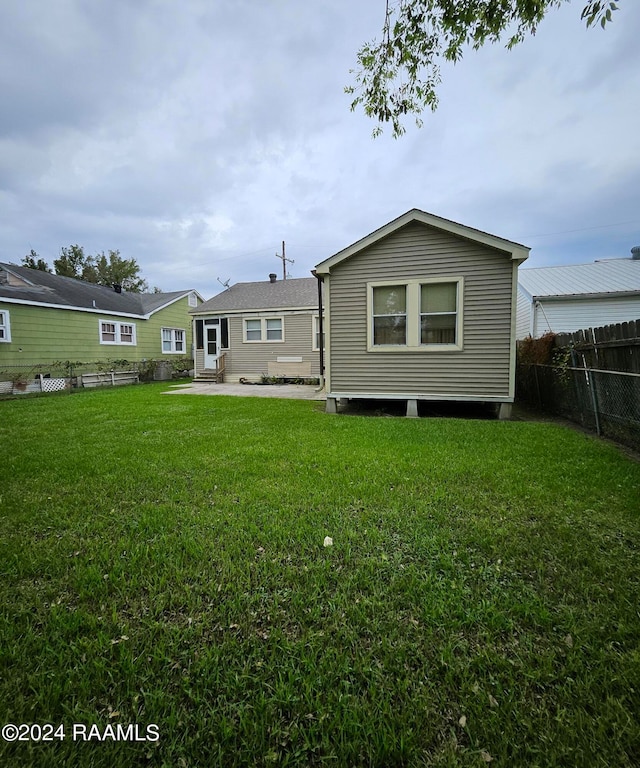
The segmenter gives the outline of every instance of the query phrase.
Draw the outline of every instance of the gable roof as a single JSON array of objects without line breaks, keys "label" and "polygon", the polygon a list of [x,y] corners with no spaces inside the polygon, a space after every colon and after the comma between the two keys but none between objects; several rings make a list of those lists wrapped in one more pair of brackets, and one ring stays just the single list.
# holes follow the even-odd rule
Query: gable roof
[{"label": "gable roof", "polygon": [[316,308],[318,304],[318,283],[315,277],[308,278],[290,278],[286,280],[237,283],[190,311],[190,314],[207,314],[220,312],[231,313],[245,311],[252,311],[280,309],[301,309]]},{"label": "gable roof", "polygon": [[161,293],[138,294],[124,291],[119,294],[112,288],[95,284],[74,278],[65,277],[30,268],[0,262],[0,272],[4,271],[9,279],[8,283],[0,282],[0,300],[12,303],[33,304],[64,309],[142,317],[148,316],[176,301],[192,292],[199,296],[198,291],[189,290]]},{"label": "gable roof", "polygon": [[523,245],[501,238],[418,209],[414,208],[325,260],[316,266],[316,272],[321,275],[329,274],[332,267],[336,265],[411,223],[418,222],[428,226],[502,251],[512,259],[518,262],[524,261],[528,256],[530,249]]},{"label": "gable roof", "polygon": [[598,261],[588,264],[545,267],[519,270],[518,279],[520,288],[531,298],[594,296],[606,294],[640,294],[640,261],[628,258]]}]

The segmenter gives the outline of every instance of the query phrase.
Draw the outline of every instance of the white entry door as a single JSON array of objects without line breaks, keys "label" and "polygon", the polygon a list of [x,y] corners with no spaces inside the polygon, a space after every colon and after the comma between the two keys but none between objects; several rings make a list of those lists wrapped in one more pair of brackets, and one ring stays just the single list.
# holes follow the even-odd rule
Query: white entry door
[{"label": "white entry door", "polygon": [[216,369],[217,365],[217,360],[219,355],[218,330],[218,326],[205,326],[205,369]]}]

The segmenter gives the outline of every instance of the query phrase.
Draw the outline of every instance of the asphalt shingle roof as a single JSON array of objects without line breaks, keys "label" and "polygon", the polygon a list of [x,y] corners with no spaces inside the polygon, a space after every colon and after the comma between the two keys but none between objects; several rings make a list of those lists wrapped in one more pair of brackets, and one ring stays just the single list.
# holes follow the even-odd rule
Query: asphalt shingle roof
[{"label": "asphalt shingle roof", "polygon": [[316,277],[308,278],[292,278],[285,280],[279,280],[273,283],[269,281],[238,283],[203,303],[196,309],[191,310],[191,314],[218,312],[297,308],[313,308],[318,306],[318,289]]},{"label": "asphalt shingle roof", "polygon": [[578,295],[629,292],[640,292],[640,260],[633,260],[629,258],[598,261],[590,264],[557,266],[526,269],[519,269],[518,280],[522,288],[532,296],[538,297],[553,296],[573,296]]},{"label": "asphalt shingle roof", "polygon": [[28,284],[24,287],[0,283],[0,298],[10,298],[33,302],[86,309],[98,309],[106,312],[145,315],[156,310],[189,293],[189,291],[180,291],[154,294],[118,293],[112,288],[91,283],[73,278],[65,277],[7,263],[0,263],[0,270],[9,271]]}]

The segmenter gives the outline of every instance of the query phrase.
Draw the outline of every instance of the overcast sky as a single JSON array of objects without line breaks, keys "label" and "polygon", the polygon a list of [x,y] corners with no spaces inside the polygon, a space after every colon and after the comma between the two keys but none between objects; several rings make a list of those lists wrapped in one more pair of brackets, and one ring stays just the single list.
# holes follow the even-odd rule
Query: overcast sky
[{"label": "overcast sky", "polygon": [[149,284],[168,291],[195,287],[206,299],[223,289],[220,283],[267,279],[269,272],[283,273],[276,256],[284,239],[291,277],[306,277],[315,264],[413,207],[531,246],[530,267],[627,256],[640,239],[640,2],[623,0],[608,29],[586,29],[579,16],[585,0],[576,0],[546,17],[536,36],[510,52],[500,45],[466,53],[459,65],[444,67],[439,109],[400,139],[371,137],[375,122],[350,110],[350,97],[344,93],[361,44],[381,34],[384,0],[54,0],[1,0],[0,13],[0,260],[18,263],[32,248],[51,264],[62,246],[78,243],[90,254],[117,248],[124,258],[135,258]]}]

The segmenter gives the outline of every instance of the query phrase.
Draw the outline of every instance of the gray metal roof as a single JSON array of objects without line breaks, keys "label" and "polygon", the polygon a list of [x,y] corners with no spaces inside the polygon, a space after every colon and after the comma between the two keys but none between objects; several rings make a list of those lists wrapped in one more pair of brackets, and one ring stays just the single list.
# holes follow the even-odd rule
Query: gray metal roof
[{"label": "gray metal roof", "polygon": [[191,290],[162,293],[139,294],[126,292],[118,293],[112,288],[7,263],[0,263],[0,269],[11,273],[28,285],[11,285],[0,283],[0,299],[4,298],[73,308],[98,310],[118,314],[147,315],[169,304],[173,301],[191,292]]},{"label": "gray metal roof", "polygon": [[191,310],[189,314],[194,314],[275,309],[300,308],[314,308],[318,306],[318,292],[317,279],[313,277],[307,278],[290,278],[286,280],[278,280],[272,283],[268,280],[257,282],[238,283],[205,302],[195,309]]},{"label": "gray metal roof", "polygon": [[623,293],[640,293],[640,261],[628,258],[598,261],[589,264],[520,269],[518,273],[518,283],[531,297],[560,296],[575,296],[588,294]]}]

